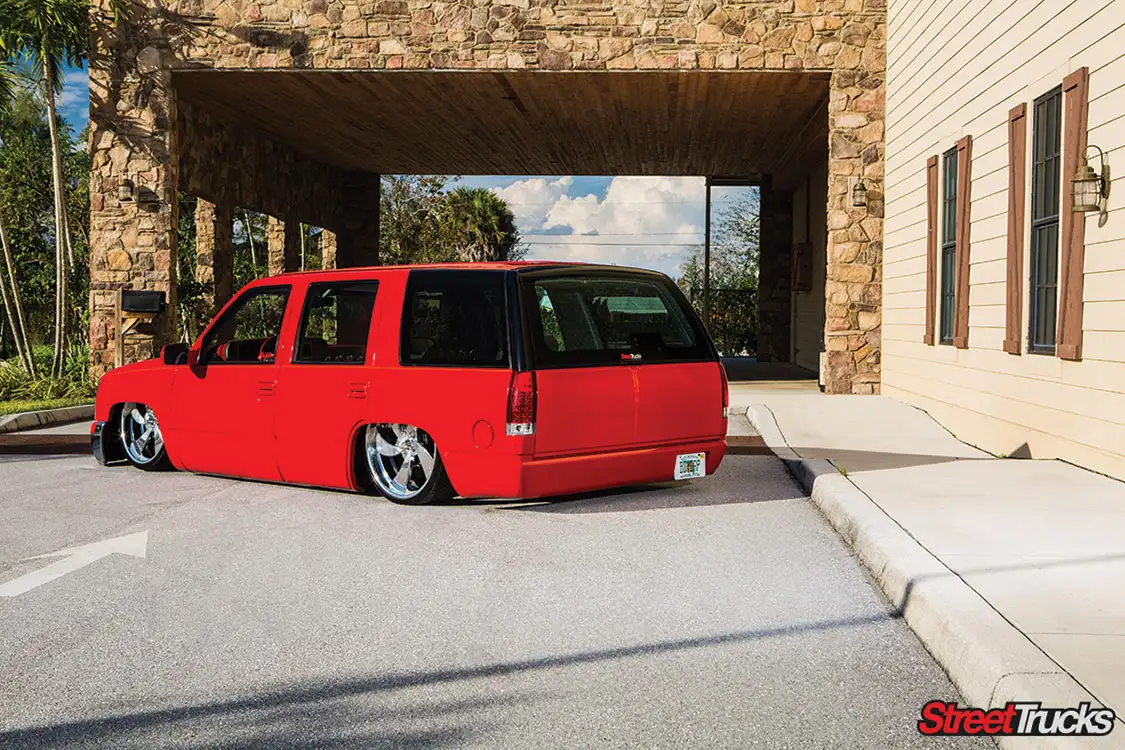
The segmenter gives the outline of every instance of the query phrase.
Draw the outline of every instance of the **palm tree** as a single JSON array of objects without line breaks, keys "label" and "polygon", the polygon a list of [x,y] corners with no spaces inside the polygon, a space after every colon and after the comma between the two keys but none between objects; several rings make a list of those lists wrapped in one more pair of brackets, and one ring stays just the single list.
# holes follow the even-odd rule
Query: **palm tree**
[{"label": "palm tree", "polygon": [[444,204],[444,224],[451,243],[462,260],[479,262],[515,259],[522,255],[513,213],[503,199],[485,188],[457,188],[449,193]]},{"label": "palm tree", "polygon": [[60,377],[64,371],[67,343],[67,250],[70,246],[65,205],[64,180],[55,95],[62,91],[63,67],[68,64],[81,67],[86,60],[89,44],[89,0],[9,0],[0,6],[0,51],[8,58],[19,55],[29,66],[34,80],[41,86],[46,100],[51,141],[55,214],[56,268],[56,311],[53,374]]},{"label": "palm tree", "polygon": [[[8,278],[6,282],[0,271],[0,290],[6,315],[16,346],[18,356],[29,375],[35,375],[35,364],[27,338],[26,329],[12,255],[4,222],[0,216],[0,245],[3,251]],[[15,84],[13,66],[10,60],[1,60],[0,65],[0,114],[5,114],[12,99]],[[11,298],[8,289],[9,282],[11,287]],[[4,145],[0,139],[0,148]]]}]

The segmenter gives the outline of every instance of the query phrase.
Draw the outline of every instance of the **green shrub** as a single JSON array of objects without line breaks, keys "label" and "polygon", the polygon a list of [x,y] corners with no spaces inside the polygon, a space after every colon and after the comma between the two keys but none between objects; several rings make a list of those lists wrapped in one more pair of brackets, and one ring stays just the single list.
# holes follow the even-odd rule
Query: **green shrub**
[{"label": "green shrub", "polygon": [[34,346],[33,351],[37,369],[37,377],[31,377],[16,358],[0,362],[0,401],[39,401],[61,399],[88,399],[94,397],[95,385],[89,377],[89,360],[87,344],[75,342],[68,346],[66,366],[61,377],[50,376],[53,354],[50,346]]}]

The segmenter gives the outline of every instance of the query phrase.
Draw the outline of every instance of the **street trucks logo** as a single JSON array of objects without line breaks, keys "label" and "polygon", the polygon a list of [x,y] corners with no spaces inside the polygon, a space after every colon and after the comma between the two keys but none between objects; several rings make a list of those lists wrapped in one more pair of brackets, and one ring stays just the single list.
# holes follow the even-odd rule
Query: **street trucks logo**
[{"label": "street trucks logo", "polygon": [[971,735],[1002,736],[1105,736],[1114,728],[1115,712],[1107,708],[1092,708],[1090,703],[1083,702],[1076,708],[1043,708],[1040,703],[1022,702],[1009,702],[1002,708],[985,709],[962,707],[954,702],[936,700],[926,703],[922,708],[918,728],[921,734],[930,736]]}]

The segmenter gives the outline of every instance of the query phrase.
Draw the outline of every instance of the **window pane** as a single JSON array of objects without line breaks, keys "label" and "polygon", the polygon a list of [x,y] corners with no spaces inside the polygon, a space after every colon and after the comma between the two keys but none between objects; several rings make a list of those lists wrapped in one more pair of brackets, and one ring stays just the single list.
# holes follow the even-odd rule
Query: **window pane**
[{"label": "window pane", "polygon": [[531,331],[538,366],[559,367],[618,363],[624,360],[641,363],[709,359],[711,352],[686,303],[673,293],[669,283],[649,278],[582,275],[538,279],[531,284],[537,304]]},{"label": "window pane", "polygon": [[403,314],[402,335],[402,360],[403,364],[479,367],[509,367],[507,310],[504,289],[504,273],[495,271],[412,271],[408,282]]},{"label": "window pane", "polygon": [[241,363],[272,362],[289,292],[287,287],[255,290],[245,293],[224,315],[209,332],[204,342],[203,354],[205,362],[213,363],[232,362]]},{"label": "window pane", "polygon": [[377,282],[329,282],[309,284],[298,340],[296,361],[308,363],[362,363],[365,359],[369,328],[376,297]]}]

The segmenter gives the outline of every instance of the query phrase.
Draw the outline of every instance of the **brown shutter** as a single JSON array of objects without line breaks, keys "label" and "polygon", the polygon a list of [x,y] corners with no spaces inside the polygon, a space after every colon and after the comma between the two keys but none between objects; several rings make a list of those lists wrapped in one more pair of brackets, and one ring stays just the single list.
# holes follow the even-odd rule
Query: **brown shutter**
[{"label": "brown shutter", "polygon": [[957,142],[958,171],[957,178],[956,213],[956,242],[955,259],[956,269],[955,314],[953,343],[955,347],[963,349],[968,347],[969,310],[970,231],[972,135],[964,137]]},{"label": "brown shutter", "polygon": [[1026,196],[1026,169],[1027,103],[1022,103],[1009,111],[1008,136],[1008,149],[1009,165],[1006,291],[1006,331],[1003,347],[1005,352],[1018,355],[1022,353],[1021,336],[1022,318],[1024,225]]},{"label": "brown shutter", "polygon": [[927,229],[925,322],[924,344],[933,346],[935,342],[935,315],[937,294],[938,254],[938,158],[936,155],[928,158],[926,166],[927,212]]},{"label": "brown shutter", "polygon": [[1056,355],[1063,359],[1081,360],[1083,313],[1085,216],[1072,211],[1072,180],[1087,145],[1088,90],[1089,86],[1088,68],[1084,67],[1067,76],[1063,83],[1063,144],[1060,207],[1061,217],[1059,287],[1059,307]]}]

